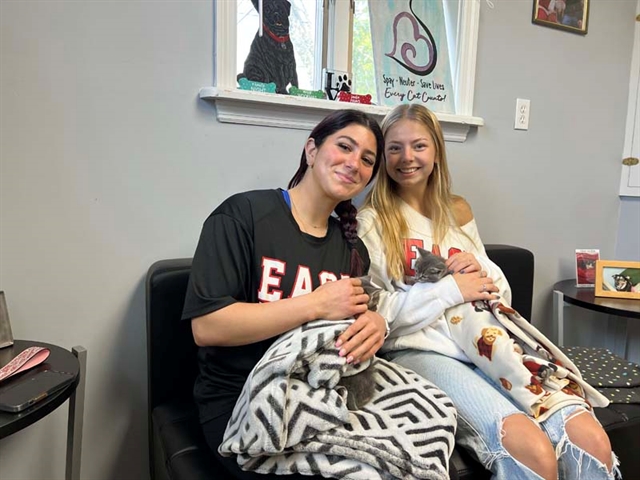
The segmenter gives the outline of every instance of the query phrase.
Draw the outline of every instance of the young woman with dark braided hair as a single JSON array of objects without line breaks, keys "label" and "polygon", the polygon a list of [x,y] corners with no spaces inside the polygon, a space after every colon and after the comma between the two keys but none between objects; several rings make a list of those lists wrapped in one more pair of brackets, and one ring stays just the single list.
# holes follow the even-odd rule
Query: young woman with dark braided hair
[{"label": "young woman with dark braided hair", "polygon": [[[386,331],[386,322],[379,314],[367,310],[368,299],[358,278],[367,271],[370,262],[367,250],[357,236],[356,211],[351,202],[374,177],[381,163],[383,151],[383,135],[376,121],[360,111],[341,110],[331,114],[315,127],[305,144],[299,169],[289,184],[289,190],[265,190],[240,193],[224,201],[205,221],[193,261],[183,314],[183,320],[190,320],[195,341],[199,348],[200,373],[196,381],[194,393],[207,443],[225,468],[237,478],[266,479],[267,475],[241,471],[233,457],[221,457],[217,450],[237,399],[248,375],[277,336],[310,321],[321,319],[339,320],[351,317],[358,318],[339,338],[337,345],[349,363],[363,361],[372,357],[382,345]],[[292,479],[299,475],[286,475]]]}]

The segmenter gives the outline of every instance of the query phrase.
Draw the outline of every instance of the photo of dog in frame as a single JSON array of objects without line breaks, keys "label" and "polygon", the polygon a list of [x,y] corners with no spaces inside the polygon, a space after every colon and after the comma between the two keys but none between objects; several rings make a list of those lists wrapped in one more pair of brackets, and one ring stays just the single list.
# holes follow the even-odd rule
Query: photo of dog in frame
[{"label": "photo of dog in frame", "polygon": [[594,295],[598,297],[608,297],[624,299],[633,299],[640,300],[640,262],[628,261],[616,261],[598,260],[596,263],[596,282]]},{"label": "photo of dog in frame", "polygon": [[[262,37],[259,29],[252,42],[249,53],[245,61],[243,71],[237,75],[237,80],[244,78],[256,82],[269,83],[276,83],[276,93],[283,94],[288,94],[287,86],[299,87],[294,50],[289,34],[289,17],[291,10],[291,3],[287,0],[263,0],[262,25]],[[251,0],[254,7],[258,11],[258,0]]]}]

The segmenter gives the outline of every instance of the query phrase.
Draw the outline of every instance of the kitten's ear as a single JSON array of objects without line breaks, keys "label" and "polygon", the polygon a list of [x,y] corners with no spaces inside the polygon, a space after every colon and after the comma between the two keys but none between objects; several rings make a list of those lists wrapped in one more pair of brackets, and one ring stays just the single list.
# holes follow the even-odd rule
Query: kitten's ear
[{"label": "kitten's ear", "polygon": [[362,283],[362,286],[366,293],[368,293],[373,287],[372,279],[371,275],[367,275],[359,277]]},{"label": "kitten's ear", "polygon": [[426,257],[430,255],[430,252],[422,248],[417,246],[418,247],[416,247],[420,257]]},{"label": "kitten's ear", "polygon": [[368,295],[370,295],[375,292],[381,290],[382,287],[381,287],[374,282],[371,275],[367,275],[359,277],[362,283],[362,286],[365,291]]}]

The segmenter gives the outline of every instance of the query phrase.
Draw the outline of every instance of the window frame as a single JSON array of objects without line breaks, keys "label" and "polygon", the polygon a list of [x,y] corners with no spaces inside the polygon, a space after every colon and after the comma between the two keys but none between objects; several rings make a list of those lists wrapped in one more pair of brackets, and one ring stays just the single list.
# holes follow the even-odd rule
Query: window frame
[{"label": "window frame", "polygon": [[[371,114],[380,121],[394,107],[354,104],[325,100],[241,90],[237,88],[236,75],[236,45],[237,1],[214,0],[214,85],[201,88],[199,94],[200,99],[215,102],[217,118],[219,122],[310,130],[331,111],[344,108],[356,108]],[[460,2],[457,18],[457,37],[455,45],[458,61],[453,75],[454,87],[456,91],[456,114],[437,113],[446,141],[464,142],[471,127],[484,126],[484,119],[472,115],[473,109],[480,0]],[[336,9],[350,7],[350,0],[334,0]],[[333,58],[334,68],[339,68],[345,60]]]}]

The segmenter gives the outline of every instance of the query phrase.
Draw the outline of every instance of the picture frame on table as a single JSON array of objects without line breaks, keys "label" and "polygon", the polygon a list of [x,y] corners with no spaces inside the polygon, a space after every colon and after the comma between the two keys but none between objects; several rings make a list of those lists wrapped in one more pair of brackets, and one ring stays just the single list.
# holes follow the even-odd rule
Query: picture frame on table
[{"label": "picture frame on table", "polygon": [[595,283],[596,261],[599,260],[600,256],[599,249],[575,249],[576,269],[576,288],[595,288]]},{"label": "picture frame on table", "polygon": [[634,261],[621,261],[599,260],[596,263],[596,275],[595,296],[628,299],[636,299],[640,300],[640,262]]},{"label": "picture frame on table", "polygon": [[5,295],[4,291],[0,291],[0,348],[8,347],[13,345],[14,341],[12,333],[10,321],[9,314],[6,302]]},{"label": "picture frame on table", "polygon": [[586,35],[588,30],[589,4],[591,0],[533,0],[533,10],[532,23],[544,26],[563,30],[582,35]]}]

